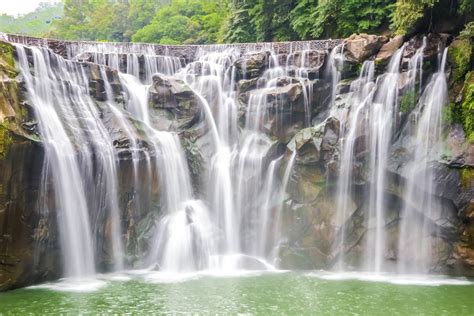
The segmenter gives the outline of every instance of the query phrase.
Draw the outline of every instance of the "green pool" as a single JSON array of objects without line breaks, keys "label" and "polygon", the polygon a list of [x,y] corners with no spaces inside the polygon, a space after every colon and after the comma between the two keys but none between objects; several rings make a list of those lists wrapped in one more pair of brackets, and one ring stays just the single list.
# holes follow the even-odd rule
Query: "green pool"
[{"label": "green pool", "polygon": [[199,314],[277,314],[298,315],[302,314],[337,315],[474,315],[474,284],[465,279],[437,280],[399,280],[388,277],[377,282],[364,280],[350,279],[336,275],[312,273],[287,272],[240,276],[224,276],[202,275],[181,279],[169,279],[147,274],[128,275],[124,277],[103,277],[95,290],[93,282],[90,286],[71,288],[67,291],[59,284],[16,290],[0,294],[0,314],[10,315],[41,314],[128,314],[190,313]]}]

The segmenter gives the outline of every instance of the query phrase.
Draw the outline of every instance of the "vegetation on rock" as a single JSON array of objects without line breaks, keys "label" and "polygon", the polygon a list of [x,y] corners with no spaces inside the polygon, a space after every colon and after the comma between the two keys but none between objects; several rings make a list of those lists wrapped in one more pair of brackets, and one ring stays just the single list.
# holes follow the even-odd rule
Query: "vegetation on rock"
[{"label": "vegetation on rock", "polygon": [[466,75],[466,79],[464,87],[463,96],[463,100],[461,106],[462,121],[466,136],[469,142],[474,142],[474,72],[472,71]]},{"label": "vegetation on rock", "polygon": [[462,80],[466,72],[469,70],[472,53],[472,42],[468,39],[456,39],[450,46],[448,51],[449,55],[449,59],[453,67],[453,72],[451,76],[451,80],[455,81]]}]

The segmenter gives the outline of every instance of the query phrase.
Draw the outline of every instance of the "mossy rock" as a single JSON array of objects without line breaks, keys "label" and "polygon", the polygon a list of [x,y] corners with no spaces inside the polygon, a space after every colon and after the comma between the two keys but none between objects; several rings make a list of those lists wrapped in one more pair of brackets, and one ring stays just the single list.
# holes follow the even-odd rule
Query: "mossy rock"
[{"label": "mossy rock", "polygon": [[460,170],[460,174],[461,184],[464,189],[468,190],[474,188],[474,168],[469,167],[465,167]]},{"label": "mossy rock", "polygon": [[15,67],[14,54],[13,56],[14,47],[8,43],[0,41],[0,76],[1,80],[0,99],[0,158],[5,157],[9,147],[13,142],[11,131],[13,127],[16,114],[20,115],[25,114],[18,110],[17,91],[17,85],[14,79],[17,74]]},{"label": "mossy rock", "polygon": [[5,121],[2,123],[0,123],[0,158],[1,158],[5,157],[7,152],[8,152],[8,149],[13,142],[12,136],[10,131],[9,128],[9,121]]},{"label": "mossy rock", "polygon": [[14,51],[14,47],[9,43],[5,43],[7,42],[0,41],[0,71],[7,74],[9,78],[13,78],[16,76],[17,72],[15,66]]},{"label": "mossy rock", "polygon": [[469,70],[472,53],[472,42],[468,39],[457,39],[449,46],[448,53],[448,60],[452,67],[451,82],[453,83],[463,79],[465,74]]},{"label": "mossy rock", "polygon": [[468,143],[474,143],[474,71],[470,71],[466,76],[466,77],[463,89],[463,97],[461,105],[461,117],[464,130],[466,134],[466,138]]}]

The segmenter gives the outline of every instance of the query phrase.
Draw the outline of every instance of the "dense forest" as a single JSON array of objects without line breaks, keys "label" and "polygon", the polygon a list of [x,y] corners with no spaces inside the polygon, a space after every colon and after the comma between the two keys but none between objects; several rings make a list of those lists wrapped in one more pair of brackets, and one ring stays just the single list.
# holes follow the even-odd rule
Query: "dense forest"
[{"label": "dense forest", "polygon": [[474,1],[470,0],[251,0],[88,0],[66,0],[56,5],[43,5],[35,12],[16,19],[3,15],[0,26],[2,31],[73,40],[122,41],[147,42],[166,44],[198,44],[232,42],[279,41],[346,37],[353,33],[375,33],[408,34],[420,31],[455,32],[467,27],[468,31],[473,28]]}]

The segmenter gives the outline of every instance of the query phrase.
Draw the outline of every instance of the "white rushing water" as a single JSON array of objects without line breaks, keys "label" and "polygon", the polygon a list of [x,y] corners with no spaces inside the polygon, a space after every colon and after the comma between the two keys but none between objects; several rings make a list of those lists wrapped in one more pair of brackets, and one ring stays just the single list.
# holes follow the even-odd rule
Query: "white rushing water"
[{"label": "white rushing water", "polygon": [[434,224],[439,215],[441,206],[434,196],[434,181],[430,163],[436,159],[441,154],[442,117],[443,109],[448,103],[448,93],[445,69],[447,50],[446,48],[440,60],[439,70],[433,76],[424,91],[415,109],[411,114],[415,123],[415,130],[412,140],[412,146],[414,150],[413,159],[406,168],[407,182],[404,194],[406,201],[402,214],[398,244],[398,273],[428,273],[435,245],[433,237],[437,234]]},{"label": "white rushing water", "polygon": [[337,270],[344,270],[344,261],[346,248],[349,246],[346,241],[346,222],[351,214],[352,202],[352,187],[354,183],[353,170],[355,162],[355,152],[356,142],[364,133],[363,119],[372,101],[375,86],[374,81],[374,61],[366,61],[363,65],[358,79],[351,84],[351,94],[352,92],[350,120],[346,122],[341,122],[341,129],[344,136],[341,141],[341,162],[337,187],[336,206],[336,221],[339,225],[340,229],[333,243],[333,251],[338,253],[337,264]]},{"label": "white rushing water", "polygon": [[[101,204],[105,200],[109,211],[112,229],[111,244],[116,269],[121,269],[123,256],[119,224],[117,182],[115,152],[111,141],[87,92],[83,87],[88,85],[83,69],[78,65],[65,60],[44,48],[28,48],[33,60],[30,71],[26,47],[18,45],[17,50],[20,71],[24,78],[29,97],[34,108],[39,128],[44,142],[48,166],[52,176],[59,223],[60,238],[66,276],[75,278],[93,275],[95,270],[93,234],[89,218],[94,214],[100,214],[95,209],[92,213],[91,208]],[[100,177],[93,179],[93,152],[95,153]]]},{"label": "white rushing water", "polygon": [[[366,174],[369,182],[366,220],[367,230],[365,237],[365,253],[363,261],[351,269],[360,269],[377,274],[394,270],[387,261],[389,242],[387,234],[387,213],[389,207],[386,196],[388,189],[387,173],[391,146],[394,137],[393,133],[398,124],[402,113],[410,113],[405,129],[409,135],[406,142],[413,150],[413,154],[407,164],[405,172],[407,179],[402,197],[405,202],[400,214],[397,251],[397,265],[395,269],[399,273],[427,273],[432,260],[433,238],[436,234],[435,222],[441,211],[439,204],[434,196],[433,179],[429,164],[439,156],[441,136],[443,107],[447,102],[447,88],[444,70],[446,53],[440,59],[440,69],[424,88],[422,67],[426,38],[408,61],[407,71],[402,78],[400,71],[404,47],[400,48],[392,57],[385,73],[381,74],[374,83],[374,65],[372,60],[364,62],[358,79],[352,82],[350,90],[350,111],[347,120],[341,114],[342,122],[341,162],[336,193],[337,224],[340,228],[333,243],[333,251],[336,255],[333,269],[339,271],[347,271],[349,263],[345,259],[347,251],[353,246],[353,241],[346,238],[347,224],[356,207],[353,201],[353,186],[359,181],[360,169],[354,174],[358,164],[356,148],[361,141],[366,144],[369,156]],[[404,100],[400,101],[398,94],[404,84]],[[421,93],[419,101],[415,108],[415,103]]]},{"label": "white rushing water", "polygon": [[[128,267],[124,247],[123,217],[129,206],[136,212],[149,212],[153,215],[150,241],[143,253],[143,267],[171,274],[206,270],[222,273],[244,269],[275,269],[281,240],[282,208],[297,153],[284,152],[273,133],[275,129],[311,127],[314,112],[315,78],[331,82],[331,97],[328,106],[333,110],[344,68],[344,44],[337,46],[329,54],[306,47],[283,56],[276,53],[271,45],[265,45],[257,51],[248,51],[246,58],[260,54],[266,63],[258,80],[251,72],[251,64],[237,64],[242,54],[235,46],[213,46],[198,50],[194,61],[185,65],[181,58],[156,55],[155,46],[78,43],[69,47],[69,61],[44,48],[28,48],[17,44],[20,73],[24,76],[29,99],[34,109],[46,154],[44,171],[50,176],[53,188],[66,276],[79,278],[94,275],[99,235],[107,231],[106,241],[113,263],[113,270],[121,271]],[[385,263],[388,242],[386,224],[389,156],[395,128],[402,123],[399,93],[401,89],[401,68],[405,46],[401,46],[393,55],[385,73],[375,77],[375,62],[370,60],[364,62],[358,78],[351,83],[347,113],[330,112],[341,121],[341,156],[335,203],[337,232],[332,248],[335,270],[344,271],[353,263],[346,262],[346,253],[355,242],[349,238],[346,225],[355,211],[354,186],[366,176],[367,192],[363,262],[355,268],[380,274],[387,270]],[[398,272],[405,273],[427,272],[431,252],[434,221],[437,214],[430,163],[440,149],[442,108],[447,101],[447,86],[444,71],[446,52],[440,63],[440,68],[423,90],[423,57],[426,40],[408,62],[406,90],[420,100],[409,117],[413,127],[409,134],[415,154],[406,167],[407,183],[403,196],[406,201],[402,211],[398,244]],[[202,191],[197,192],[193,186],[179,128],[158,129],[148,96],[156,73],[164,80],[183,80],[199,103],[208,151]],[[126,140],[133,170],[130,186],[143,193],[134,199],[132,206],[120,204],[120,146],[114,145],[113,134],[103,117],[105,111]],[[105,95],[99,106],[90,96],[87,67],[79,62],[84,60],[96,62]],[[284,108],[284,96],[288,86],[301,93],[301,102]],[[357,149],[364,146],[367,153],[366,170],[361,170]],[[245,79],[252,87],[244,97],[237,79]],[[298,122],[288,121],[293,111],[301,118]],[[327,56],[326,73],[320,73],[320,66]],[[109,76],[113,68],[117,71],[115,83]],[[154,180],[159,181],[158,190],[152,191]],[[117,97],[116,85],[120,85],[121,95]]]},{"label": "white rushing water", "polygon": [[398,114],[397,110],[400,69],[400,64],[404,49],[403,45],[392,57],[388,66],[387,72],[377,80],[377,89],[375,93],[373,101],[368,112],[367,127],[367,138],[368,149],[370,153],[369,170],[369,179],[370,183],[369,194],[369,212],[367,218],[367,224],[368,230],[367,234],[366,259],[365,266],[367,270],[377,273],[381,272],[386,249],[386,232],[385,228],[386,196],[387,181],[386,176],[389,154],[389,147],[392,137],[395,121]]},{"label": "white rushing water", "polygon": [[[333,250],[337,255],[334,268],[341,271],[345,270],[345,254],[355,241],[346,240],[346,223],[355,210],[352,200],[353,185],[357,182],[354,176],[354,168],[356,164],[355,150],[356,144],[362,140],[366,144],[369,155],[367,176],[369,184],[366,220],[367,231],[365,237],[366,243],[364,261],[362,269],[377,273],[383,272],[383,264],[386,244],[385,221],[385,213],[386,209],[385,192],[387,184],[386,173],[388,163],[389,147],[398,112],[397,108],[401,59],[403,54],[404,46],[394,53],[384,74],[378,77],[374,84],[374,61],[365,61],[358,79],[351,84],[350,109],[348,119],[343,115],[339,115],[342,123],[341,129],[343,134],[341,164],[337,186],[336,199],[336,221],[340,228],[333,243]],[[337,74],[332,74],[333,81]]]}]

